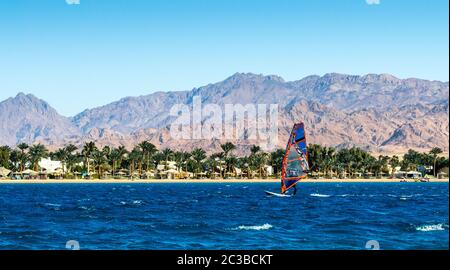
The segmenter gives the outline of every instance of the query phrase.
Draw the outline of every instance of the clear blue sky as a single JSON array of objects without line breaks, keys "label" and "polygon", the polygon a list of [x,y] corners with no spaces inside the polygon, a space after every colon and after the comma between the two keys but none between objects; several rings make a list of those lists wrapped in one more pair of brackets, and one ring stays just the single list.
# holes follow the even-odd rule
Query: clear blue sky
[{"label": "clear blue sky", "polygon": [[448,0],[379,0],[379,4],[370,5],[364,0],[290,0],[80,0],[80,5],[68,5],[65,0],[0,0],[0,101],[21,92],[33,94],[47,101],[63,115],[71,116],[85,109],[105,104],[125,96],[143,95],[158,91],[186,90],[221,80],[237,72],[248,72],[279,75],[288,80],[295,80],[311,74],[322,75],[329,72],[356,74],[377,73],[390,73],[401,78],[412,77],[448,81],[449,49]]}]

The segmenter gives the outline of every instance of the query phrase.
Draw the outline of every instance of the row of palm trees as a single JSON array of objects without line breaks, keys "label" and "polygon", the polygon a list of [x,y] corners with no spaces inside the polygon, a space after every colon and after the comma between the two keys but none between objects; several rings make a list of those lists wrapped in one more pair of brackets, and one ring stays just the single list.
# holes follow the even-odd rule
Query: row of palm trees
[{"label": "row of palm trees", "polygon": [[[269,153],[261,151],[259,146],[251,146],[249,155],[239,157],[233,154],[236,147],[233,143],[226,143],[221,146],[222,151],[208,156],[205,150],[198,148],[194,149],[190,152],[184,151],[174,151],[168,148],[159,151],[156,146],[144,140],[130,151],[123,146],[115,148],[107,146],[100,149],[94,142],[85,143],[81,149],[71,144],[52,152],[41,144],[29,145],[24,143],[17,145],[15,150],[7,146],[0,147],[0,167],[8,168],[16,172],[21,172],[28,168],[39,172],[39,161],[43,158],[49,157],[62,163],[62,173],[64,177],[71,177],[75,174],[82,174],[88,177],[94,176],[99,178],[109,172],[113,177],[125,170],[129,176],[137,175],[142,176],[150,171],[154,171],[158,165],[166,165],[174,161],[179,172],[192,172],[196,178],[201,174],[211,178],[218,176],[223,178],[235,174],[238,168],[246,177],[258,176],[263,177],[268,176],[267,166],[271,166],[273,170],[273,176],[280,176],[284,150],[279,149]],[[403,157],[382,155],[375,157],[360,148],[340,149],[313,144],[308,146],[310,173],[314,175],[321,175],[329,177],[346,177],[358,175],[373,175],[378,176],[392,173],[392,168],[400,167],[404,170],[416,170],[420,165],[433,167],[434,176],[440,168],[448,167],[448,158],[440,157],[442,150],[434,147],[429,153],[420,153],[410,149]]]},{"label": "row of palm trees", "polygon": [[326,176],[341,175],[353,175],[357,174],[368,175],[373,175],[377,177],[381,175],[389,175],[395,173],[395,168],[399,168],[403,171],[416,171],[421,167],[428,168],[433,167],[432,173],[435,177],[437,173],[440,169],[449,166],[449,159],[446,157],[438,156],[443,153],[442,149],[436,147],[432,149],[427,153],[421,153],[411,149],[400,158],[398,155],[391,156],[381,155],[375,157],[359,148],[355,147],[348,149],[342,149],[338,150],[333,147],[324,147],[314,144],[308,147],[310,165],[313,172],[319,172]]}]

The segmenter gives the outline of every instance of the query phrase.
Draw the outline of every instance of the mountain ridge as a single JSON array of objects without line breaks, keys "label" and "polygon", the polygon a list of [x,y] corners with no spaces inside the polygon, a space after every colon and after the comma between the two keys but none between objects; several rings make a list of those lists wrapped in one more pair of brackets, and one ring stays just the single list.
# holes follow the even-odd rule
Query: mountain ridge
[{"label": "mountain ridge", "polygon": [[[20,93],[15,97],[0,102],[0,144],[14,145],[21,142],[33,143],[38,142],[54,147],[68,143],[81,143],[87,140],[97,141],[102,144],[124,144],[131,147],[130,142],[134,140],[153,140],[161,147],[173,147],[175,143],[167,135],[167,127],[174,118],[169,116],[169,109],[176,103],[192,105],[193,96],[201,96],[203,104],[212,103],[222,106],[227,103],[236,104],[280,104],[280,137],[283,143],[290,123],[302,118],[310,128],[309,133],[312,142],[333,146],[346,145],[356,145],[372,151],[395,151],[408,148],[427,149],[436,145],[448,151],[448,137],[448,101],[449,83],[412,78],[400,79],[388,74],[351,75],[335,73],[328,73],[322,76],[311,75],[295,81],[285,81],[281,76],[246,73],[236,73],[222,81],[184,91],[163,92],[161,91],[136,97],[126,97],[111,103],[84,111],[72,117],[61,116],[48,103],[33,96]],[[208,141],[195,143],[208,147]],[[415,134],[415,129],[419,129],[423,136]],[[417,124],[412,129],[407,124]],[[251,142],[239,142],[244,146]],[[195,142],[186,142],[187,146]]]}]

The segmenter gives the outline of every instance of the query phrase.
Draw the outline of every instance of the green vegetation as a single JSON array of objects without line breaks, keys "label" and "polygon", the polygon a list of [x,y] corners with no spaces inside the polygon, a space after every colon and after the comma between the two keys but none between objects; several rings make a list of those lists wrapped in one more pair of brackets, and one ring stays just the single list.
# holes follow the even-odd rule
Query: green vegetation
[{"label": "green vegetation", "polygon": [[[40,172],[39,161],[43,158],[49,157],[62,163],[61,177],[72,178],[78,176],[101,178],[108,175],[112,177],[159,177],[157,168],[161,170],[162,165],[165,171],[170,169],[170,164],[175,167],[176,174],[181,178],[196,177],[221,178],[234,177],[262,178],[269,177],[280,177],[282,160],[284,155],[284,150],[279,149],[270,153],[264,152],[257,146],[251,147],[249,155],[237,157],[234,153],[236,146],[231,143],[221,145],[222,151],[208,156],[204,150],[199,148],[194,149],[190,152],[180,152],[167,149],[160,151],[151,143],[145,141],[137,145],[130,153],[123,147],[113,148],[106,146],[100,149],[92,142],[88,142],[80,150],[72,144],[51,153],[41,144],[33,145],[19,144],[15,150],[7,146],[0,147],[0,167],[4,167],[15,172],[20,172],[29,169]],[[373,156],[359,148],[339,149],[312,144],[308,146],[310,169],[310,177],[379,177],[392,175],[392,168],[399,167],[403,170],[417,170],[419,166],[433,167],[431,174],[435,175],[441,169],[449,166],[448,158],[439,156],[443,150],[434,147],[429,153],[421,153],[410,149],[402,158],[395,156]],[[273,169],[270,174],[269,165]]]}]

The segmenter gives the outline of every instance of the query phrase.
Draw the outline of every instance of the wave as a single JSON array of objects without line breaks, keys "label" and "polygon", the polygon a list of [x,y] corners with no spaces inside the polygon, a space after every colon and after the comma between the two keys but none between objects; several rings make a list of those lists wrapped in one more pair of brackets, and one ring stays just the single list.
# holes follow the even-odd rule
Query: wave
[{"label": "wave", "polygon": [[144,204],[144,201],[142,200],[134,200],[132,201],[120,201],[119,204],[124,206],[135,205],[140,205]]},{"label": "wave", "polygon": [[237,230],[258,230],[256,231],[264,230],[268,230],[272,228],[273,226],[271,224],[265,223],[267,224],[256,226],[246,226],[242,225],[234,229]]},{"label": "wave", "polygon": [[445,224],[441,223],[439,224],[425,225],[417,227],[416,228],[417,231],[427,232],[430,231],[443,231],[449,228],[448,224]]},{"label": "wave", "polygon": [[44,203],[44,206],[53,207],[61,207],[61,204],[49,203]]},{"label": "wave", "polygon": [[327,197],[331,197],[331,195],[322,194],[314,193],[312,194],[310,194],[310,196],[315,197],[321,197],[326,198]]}]

